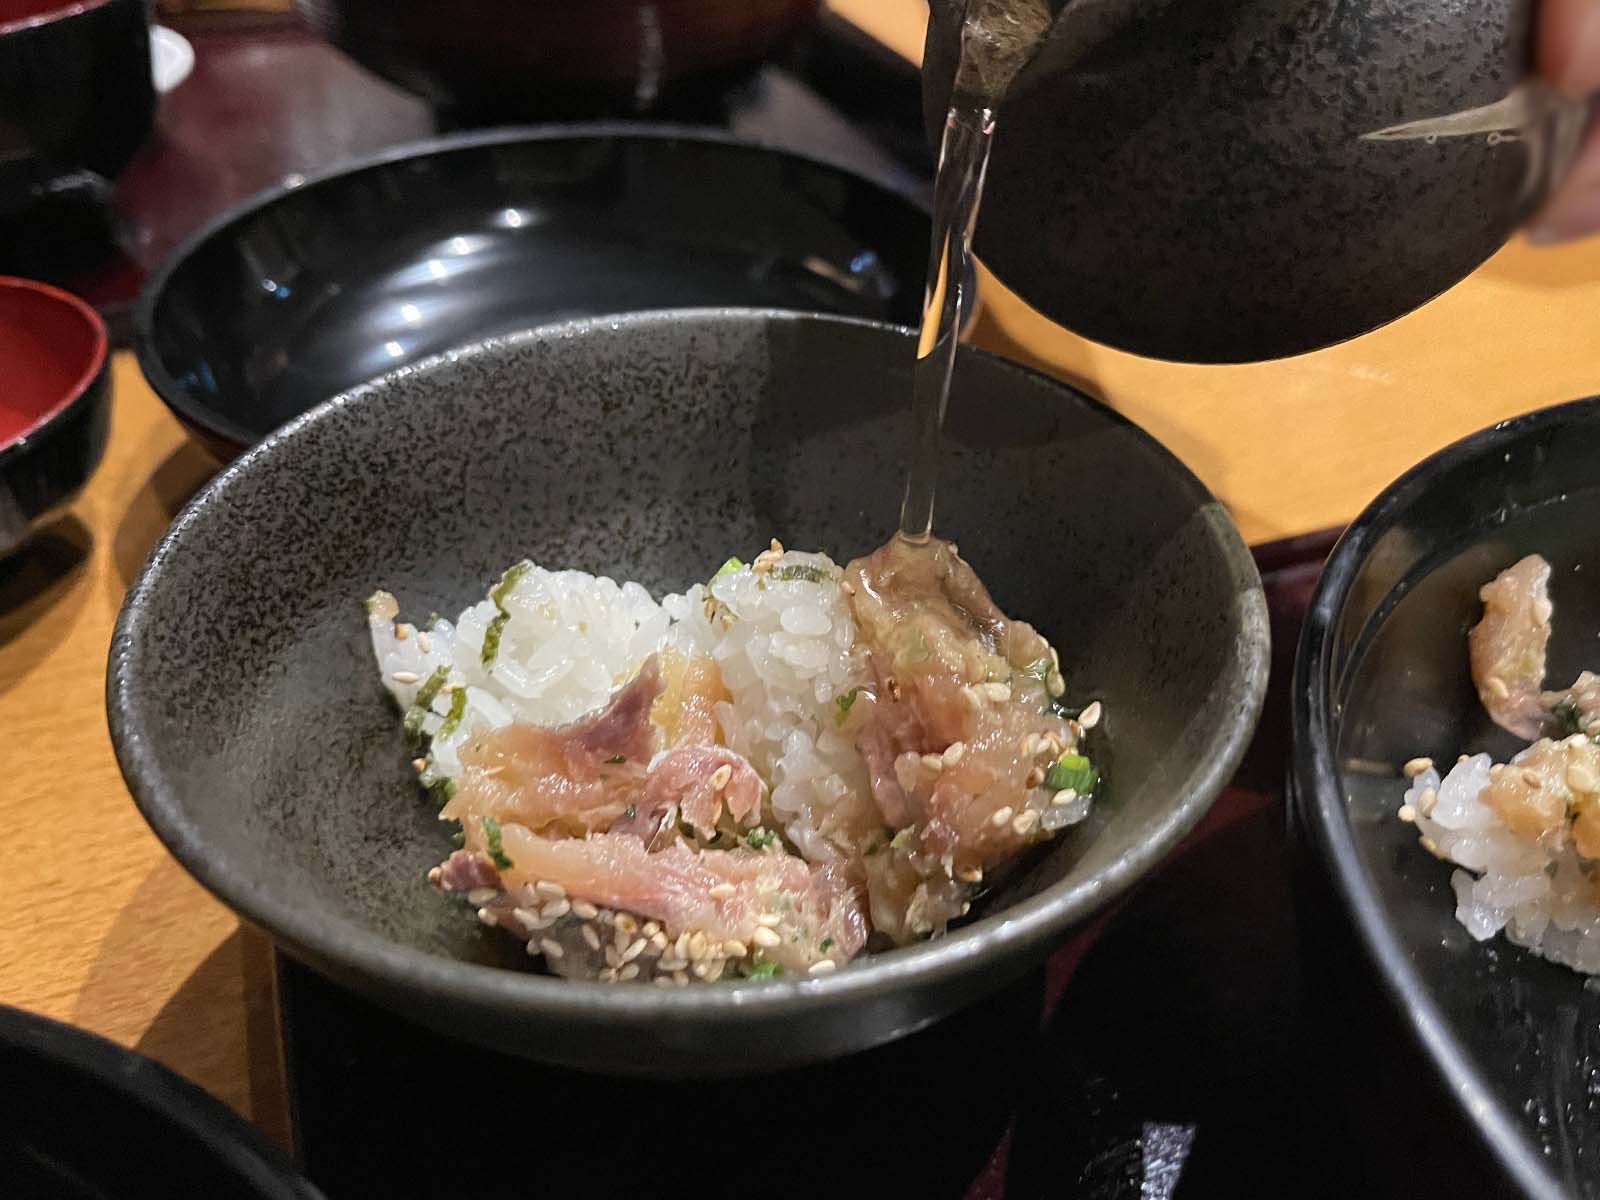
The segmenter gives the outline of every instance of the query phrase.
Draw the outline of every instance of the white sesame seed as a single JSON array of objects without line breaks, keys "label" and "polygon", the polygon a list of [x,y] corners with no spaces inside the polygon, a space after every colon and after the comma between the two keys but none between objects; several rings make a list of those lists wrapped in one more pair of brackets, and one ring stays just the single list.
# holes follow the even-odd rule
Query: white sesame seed
[{"label": "white sesame seed", "polygon": [[1509,695],[1509,689],[1505,682],[1497,676],[1491,676],[1486,681],[1485,686],[1491,695],[1497,699],[1506,699]]},{"label": "white sesame seed", "polygon": [[427,767],[427,760],[420,757],[412,760],[411,764],[414,770],[420,773]]},{"label": "white sesame seed", "polygon": [[617,970],[613,967],[608,967],[600,971],[597,977],[600,982],[607,983],[614,983],[617,979]]},{"label": "white sesame seed", "polygon": [[764,926],[758,926],[752,938],[757,945],[766,948],[777,947],[781,942],[781,937],[773,930]]},{"label": "white sesame seed", "polygon": [[633,935],[619,926],[613,929],[612,945],[615,947],[619,954],[631,941]]},{"label": "white sesame seed", "polygon": [[1404,764],[1402,772],[1407,779],[1414,779],[1433,767],[1433,759],[1426,757],[1417,757],[1411,759]]},{"label": "white sesame seed", "polygon": [[685,987],[689,984],[689,979],[687,975],[682,969],[673,973],[673,983],[678,987]]},{"label": "white sesame seed", "polygon": [[598,916],[598,910],[594,905],[586,901],[575,899],[572,903],[572,914],[583,920],[593,920]]},{"label": "white sesame seed", "polygon": [[725,960],[718,959],[709,960],[707,973],[704,977],[707,982],[713,982],[720,978],[723,973],[725,966]]},{"label": "white sesame seed", "polygon": [[599,951],[601,943],[599,936],[593,926],[585,924],[581,928],[582,935],[585,942],[592,951]]},{"label": "white sesame seed", "polygon": [[512,910],[512,916],[523,929],[525,934],[530,934],[538,929],[538,919],[536,914],[525,908],[517,907]]},{"label": "white sesame seed", "polygon": [[1411,804],[1402,804],[1398,810],[1397,815],[1402,822],[1410,823],[1414,821],[1416,817],[1416,810]]},{"label": "white sesame seed", "polygon": [[618,980],[625,982],[637,978],[640,973],[640,964],[630,962],[624,965],[618,972]]},{"label": "white sesame seed", "polygon": [[760,925],[768,927],[777,927],[781,922],[781,917],[775,913],[767,912],[758,916],[757,920]]},{"label": "white sesame seed", "polygon": [[615,969],[621,965],[621,956],[620,951],[615,944],[609,944],[605,946],[604,957],[608,967]]},{"label": "white sesame seed", "polygon": [[1025,787],[1029,789],[1035,788],[1041,785],[1045,779],[1045,773],[1040,767],[1034,767],[1029,772],[1025,780]]},{"label": "white sesame seed", "polygon": [[1425,835],[1419,838],[1419,844],[1427,851],[1437,857],[1442,857],[1442,853],[1434,839]]},{"label": "white sesame seed", "polygon": [[724,763],[715,770],[711,776],[709,782],[713,791],[722,791],[730,782],[732,774],[732,765]]},{"label": "white sesame seed", "polygon": [[709,895],[714,898],[721,899],[728,898],[736,894],[736,890],[735,886],[729,883],[720,883],[709,889]]},{"label": "white sesame seed", "polygon": [[638,923],[634,917],[624,912],[616,914],[615,921],[616,927],[623,930],[631,936],[638,932]]},{"label": "white sesame seed", "polygon": [[957,741],[950,744],[943,753],[942,760],[945,767],[952,767],[958,764],[964,756],[966,747],[964,742]]},{"label": "white sesame seed", "polygon": [[426,631],[417,633],[417,644],[420,651],[426,654],[431,652],[431,637]]},{"label": "white sesame seed", "polygon": [[1058,790],[1052,797],[1051,802],[1052,806],[1063,806],[1078,798],[1075,789],[1069,788]]},{"label": "white sesame seed", "polygon": [[964,901],[960,910],[960,915],[963,916],[967,915],[971,910],[972,904],[968,901]]},{"label": "white sesame seed", "polygon": [[828,974],[836,970],[837,964],[831,959],[822,959],[811,965],[808,969],[809,974],[818,976]]},{"label": "white sesame seed", "polygon": [[729,939],[723,943],[723,949],[729,957],[737,959],[743,958],[749,953],[745,943],[735,939]]},{"label": "white sesame seed", "polygon": [[970,867],[966,867],[957,872],[957,877],[964,882],[976,884],[983,880],[983,870],[981,866],[975,865]]},{"label": "white sesame seed", "polygon": [[941,772],[944,766],[943,758],[939,755],[930,753],[922,756],[921,759],[922,766],[928,771],[936,773]]},{"label": "white sesame seed", "polygon": [[652,981],[655,986],[666,988],[670,988],[674,987],[674,982],[669,976],[657,976]]},{"label": "white sesame seed", "polygon": [[688,964],[687,958],[680,956],[663,956],[657,960],[657,970],[668,973],[685,968]]},{"label": "white sesame seed", "polygon": [[697,930],[691,934],[688,947],[690,960],[697,961],[705,957],[710,947],[710,943],[704,932]]},{"label": "white sesame seed", "polygon": [[620,959],[622,963],[629,963],[640,955],[646,947],[648,941],[641,937],[631,942],[626,949],[621,952]]},{"label": "white sesame seed", "polygon": [[1038,825],[1040,818],[1038,812],[1031,810],[1026,810],[1015,817],[1011,824],[1014,832],[1020,836],[1024,836],[1033,830]]},{"label": "white sesame seed", "polygon": [[567,897],[567,891],[562,885],[554,881],[544,880],[538,880],[534,886],[539,895],[547,899],[561,899]]},{"label": "white sesame seed", "polygon": [[1085,707],[1077,719],[1081,728],[1086,730],[1094,728],[1100,721],[1103,711],[1102,703],[1097,700]]},{"label": "white sesame seed", "polygon": [[1011,700],[1011,689],[1006,683],[992,682],[982,685],[985,697],[989,700],[998,703],[1003,703]]},{"label": "white sesame seed", "polygon": [[1466,762],[1470,756],[1464,753],[1459,755],[1456,761],[1458,764]]},{"label": "white sesame seed", "polygon": [[476,906],[480,906],[486,904],[498,894],[496,889],[488,887],[471,889],[467,895],[468,902]]},{"label": "white sesame seed", "polygon": [[563,898],[549,902],[542,908],[541,915],[549,920],[556,920],[570,912],[571,908],[571,902]]},{"label": "white sesame seed", "polygon": [[395,682],[403,684],[412,684],[418,682],[419,676],[414,672],[402,670],[398,671],[392,673],[391,677]]},{"label": "white sesame seed", "polygon": [[1025,757],[1033,757],[1038,751],[1038,736],[1030,733],[1022,736],[1018,741],[1018,752]]},{"label": "white sesame seed", "polygon": [[674,944],[673,950],[675,958],[687,960],[689,956],[689,944],[690,938],[689,931],[684,931],[679,934]]},{"label": "white sesame seed", "polygon": [[426,877],[428,882],[437,887],[442,879],[442,871],[440,867],[436,866],[429,870]]},{"label": "white sesame seed", "polygon": [[396,641],[403,641],[408,639],[410,632],[409,627],[403,624],[394,626],[393,635]]},{"label": "white sesame seed", "polygon": [[559,942],[551,938],[544,938],[539,942],[546,959],[561,959],[564,955],[565,951]]},{"label": "white sesame seed", "polygon": [[1588,793],[1596,791],[1597,787],[1596,775],[1586,767],[1578,763],[1570,764],[1564,774],[1569,787],[1575,792]]},{"label": "white sesame seed", "polygon": [[668,940],[663,932],[659,930],[650,935],[649,942],[650,946],[659,953],[665,950],[668,945]]},{"label": "white sesame seed", "polygon": [[1585,745],[1590,739],[1584,734],[1578,732],[1567,737],[1562,744],[1568,747],[1575,747]]},{"label": "white sesame seed", "polygon": [[982,685],[974,684],[963,685],[962,693],[963,698],[968,705],[975,709],[981,709],[985,703],[984,694],[979,690]]},{"label": "white sesame seed", "polygon": [[692,968],[692,974],[697,978],[704,980],[709,972],[710,966],[708,962],[702,961],[694,964]]},{"label": "white sesame seed", "polygon": [[494,913],[488,907],[480,907],[477,911],[477,916],[480,922],[486,926],[495,926],[497,923],[497,919]]},{"label": "white sesame seed", "polygon": [[1014,809],[1010,806],[1004,806],[991,815],[991,824],[996,827],[1001,827],[1007,824],[1012,818],[1014,814]]}]

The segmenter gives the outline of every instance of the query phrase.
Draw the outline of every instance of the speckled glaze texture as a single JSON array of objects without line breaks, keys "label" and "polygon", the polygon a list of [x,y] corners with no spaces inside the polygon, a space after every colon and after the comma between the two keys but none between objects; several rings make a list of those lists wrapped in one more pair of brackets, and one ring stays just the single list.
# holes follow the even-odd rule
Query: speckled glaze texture
[{"label": "speckled glaze texture", "polygon": [[1090,820],[988,902],[985,916],[937,942],[865,960],[824,979],[670,992],[573,983],[537,976],[520,949],[429,889],[423,873],[449,849],[448,833],[416,786],[393,708],[374,674],[359,601],[379,585],[395,591],[407,613],[457,612],[519,556],[678,590],[773,537],[847,558],[881,544],[898,509],[898,458],[914,343],[905,330],[841,319],[723,310],[642,315],[538,330],[477,345],[401,372],[317,408],[233,464],[179,518],[128,595],[112,648],[107,702],[120,763],[142,810],[168,846],[202,882],[313,965],[436,1028],[541,1059],[612,1071],[666,1074],[743,1073],[835,1056],[910,1032],[1014,977],[1155,864],[1203,813],[1239,759],[1260,709],[1268,655],[1264,603],[1253,562],[1222,509],[1185,468],[1134,426],[1060,384],[996,358],[964,351],[958,359],[940,521],[1009,611],[1037,623],[1059,646],[1072,695],[1107,703],[1111,794]]},{"label": "speckled glaze texture", "polygon": [[623,122],[472,132],[405,147],[254,198],[186,241],[146,285],[134,317],[140,365],[156,393],[224,460],[327,397],[470,340],[589,316],[704,305],[738,305],[826,312],[914,325],[919,318],[930,226],[919,200],[890,185],[802,155],[757,146],[711,130]]},{"label": "speckled glaze texture", "polygon": [[[1499,102],[1529,73],[1533,5],[1530,0],[1236,0],[1225,3],[1177,3],[1172,0],[1102,0],[1063,6],[1040,56],[1024,70],[1003,106],[975,248],[998,277],[1048,316],[1088,337],[1145,355],[1193,361],[1240,361],[1285,356],[1349,338],[1400,316],[1457,282],[1497,250],[1540,197],[1525,187],[1530,145],[1481,134],[1425,140],[1363,141],[1364,133]],[[961,2],[934,0],[924,75],[929,129],[942,127],[957,55]]]},{"label": "speckled glaze texture", "polygon": [[[1600,435],[1600,397],[1546,409],[1474,434],[1424,461],[1386,489],[1350,527],[1329,560],[1307,618],[1296,664],[1293,767],[1294,815],[1308,852],[1301,920],[1309,961],[1331,967],[1312,987],[1339,1015],[1326,1023],[1342,1077],[1360,1081],[1366,1100],[1405,1094],[1407,1073],[1436,1076],[1437,1104],[1453,1106],[1480,1143],[1417,1135],[1392,1102],[1361,1104],[1378,1157],[1403,1149],[1415,1177],[1435,1181],[1440,1195],[1516,1195],[1542,1200],[1600,1198],[1600,995],[1577,973],[1533,956],[1500,937],[1478,944],[1455,919],[1450,867],[1419,847],[1415,829],[1395,819],[1407,782],[1384,768],[1423,754],[1449,765],[1459,753],[1488,752],[1503,762],[1525,744],[1491,724],[1470,680],[1465,631],[1482,615],[1478,588],[1524,555],[1540,552],[1551,562],[1554,613],[1547,680],[1563,682],[1599,665],[1600,595],[1594,584],[1600,538],[1600,472],[1593,452]],[[1462,1178],[1461,1163],[1469,1151],[1497,1174]]]}]

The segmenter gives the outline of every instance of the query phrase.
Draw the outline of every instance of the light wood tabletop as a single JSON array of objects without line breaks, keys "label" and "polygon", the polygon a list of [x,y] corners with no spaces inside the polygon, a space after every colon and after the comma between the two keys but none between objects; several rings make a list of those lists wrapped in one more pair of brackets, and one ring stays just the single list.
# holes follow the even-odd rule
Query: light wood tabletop
[{"label": "light wood tabletop", "polygon": [[[114,362],[114,415],[107,459],[70,514],[0,570],[0,723],[12,749],[0,792],[0,817],[7,831],[0,862],[7,900],[0,908],[0,999],[98,1031],[166,1062],[282,1136],[284,1127],[266,947],[179,868],[151,836],[127,795],[113,757],[104,717],[104,670],[112,625],[126,586],[169,520],[216,465],[184,437],[124,352]],[[1600,390],[1600,244],[1600,240],[1553,251],[1512,245],[1464,283],[1422,310],[1366,338],[1290,361],[1243,367],[1186,367],[1147,361],[1096,346],[1053,327],[990,280],[976,341],[1071,379],[1151,430],[1194,468],[1229,506],[1250,540],[1267,540],[1343,523],[1404,467],[1462,434],[1517,412]],[[833,0],[833,6],[909,57],[920,54],[923,0]]]}]

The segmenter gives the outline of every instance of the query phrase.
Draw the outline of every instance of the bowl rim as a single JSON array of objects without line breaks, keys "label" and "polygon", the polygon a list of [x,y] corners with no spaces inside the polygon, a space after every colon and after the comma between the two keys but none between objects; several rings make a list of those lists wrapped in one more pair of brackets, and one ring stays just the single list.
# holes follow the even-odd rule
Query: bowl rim
[{"label": "bowl rim", "polygon": [[97,1033],[21,1008],[0,1004],[0,1052],[13,1047],[36,1056],[115,1095],[125,1103],[157,1114],[175,1135],[208,1149],[236,1175],[235,1186],[249,1184],[250,1195],[288,1200],[321,1200],[321,1192],[294,1170],[286,1157],[263,1138],[259,1130],[206,1090],[138,1051],[123,1047]]},{"label": "bowl rim", "polygon": [[30,443],[71,409],[91,388],[106,366],[109,353],[109,340],[106,323],[91,305],[80,297],[50,284],[27,278],[0,274],[0,290],[29,294],[71,309],[87,324],[94,338],[88,366],[68,389],[17,435],[0,443],[0,467],[25,453]]},{"label": "bowl rim", "polygon": [[776,155],[856,179],[892,195],[925,215],[932,211],[924,187],[912,179],[766,139],[743,136],[712,127],[639,120],[598,120],[567,123],[552,122],[505,126],[415,140],[340,161],[310,173],[292,173],[221,212],[182,240],[144,281],[132,311],[132,344],[141,372],[156,395],[186,423],[234,447],[251,447],[263,437],[191,396],[167,370],[155,345],[156,310],[173,278],[199,250],[229,228],[267,210],[290,195],[402,162],[457,152],[526,142],[597,141],[685,142]]},{"label": "bowl rim", "polygon": [[118,2],[118,0],[61,0],[55,6],[45,11],[0,22],[0,37],[59,23],[76,18]]},{"label": "bowl rim", "polygon": [[1244,702],[1235,718],[1218,726],[1208,752],[1189,779],[1186,797],[1099,874],[1071,885],[1056,884],[942,938],[864,958],[829,976],[773,979],[759,986],[697,989],[622,988],[479,965],[400,945],[342,917],[320,920],[233,875],[223,858],[208,854],[203,837],[186,819],[177,788],[162,775],[146,739],[130,649],[144,621],[144,601],[191,526],[280,445],[306,436],[339,411],[384,388],[386,380],[527,341],[696,321],[782,322],[867,328],[914,345],[915,331],[875,320],[774,309],[712,307],[655,311],[575,320],[484,339],[388,373],[308,410],[241,455],[194,497],[165,534],[125,597],[112,642],[106,681],[110,733],[125,781],[144,817],[170,852],[215,896],[309,960],[417,997],[493,1010],[513,1007],[580,1024],[644,1021],[713,1022],[738,1014],[791,1016],[833,1009],[907,986],[949,981],[970,972],[975,960],[1007,959],[1036,950],[1120,895],[1163,860],[1208,810],[1241,761],[1262,709],[1271,657],[1266,601],[1252,555],[1225,510],[1194,473],[1153,437],[1107,406],[1043,372],[972,347],[960,347],[962,357],[977,357],[1072,396],[1130,431],[1163,459],[1178,485],[1194,494],[1230,574],[1244,584],[1236,594],[1240,650],[1221,682]]},{"label": "bowl rim", "polygon": [[1568,1193],[1522,1134],[1516,1114],[1502,1101],[1485,1072],[1457,1036],[1387,920],[1372,877],[1356,845],[1329,734],[1333,719],[1328,682],[1333,637],[1353,584],[1373,545],[1440,477],[1469,462],[1501,453],[1507,444],[1578,417],[1600,419],[1600,396],[1564,402],[1502,421],[1456,440],[1410,468],[1379,493],[1346,529],[1326,563],[1309,608],[1297,650],[1293,686],[1291,775],[1297,816],[1354,925],[1367,957],[1378,967],[1382,989],[1399,1008],[1472,1127],[1524,1194],[1537,1200],[1563,1200]]}]

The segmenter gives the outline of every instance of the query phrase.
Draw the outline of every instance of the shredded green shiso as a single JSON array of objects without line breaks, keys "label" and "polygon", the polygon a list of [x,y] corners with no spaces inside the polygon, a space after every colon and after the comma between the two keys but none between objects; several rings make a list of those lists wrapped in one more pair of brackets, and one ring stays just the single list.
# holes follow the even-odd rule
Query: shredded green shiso
[{"label": "shredded green shiso", "polygon": [[861,687],[852,687],[849,691],[835,697],[835,703],[837,707],[836,724],[843,726],[861,690]]},{"label": "shredded green shiso", "polygon": [[503,870],[511,867],[514,862],[504,853],[501,826],[494,817],[485,816],[482,823],[489,857],[497,869]]},{"label": "shredded green shiso", "polygon": [[492,665],[498,654],[503,631],[511,615],[502,608],[487,626],[482,644],[481,661],[485,667]]},{"label": "shredded green shiso", "polygon": [[829,579],[829,573],[823,568],[807,564],[797,564],[780,568],[771,572],[771,578],[780,581],[804,581],[814,583],[826,583]]},{"label": "shredded green shiso", "polygon": [[1053,791],[1073,790],[1079,796],[1089,796],[1098,784],[1098,773],[1088,758],[1078,754],[1066,753],[1052,763],[1046,774],[1045,785]]}]

